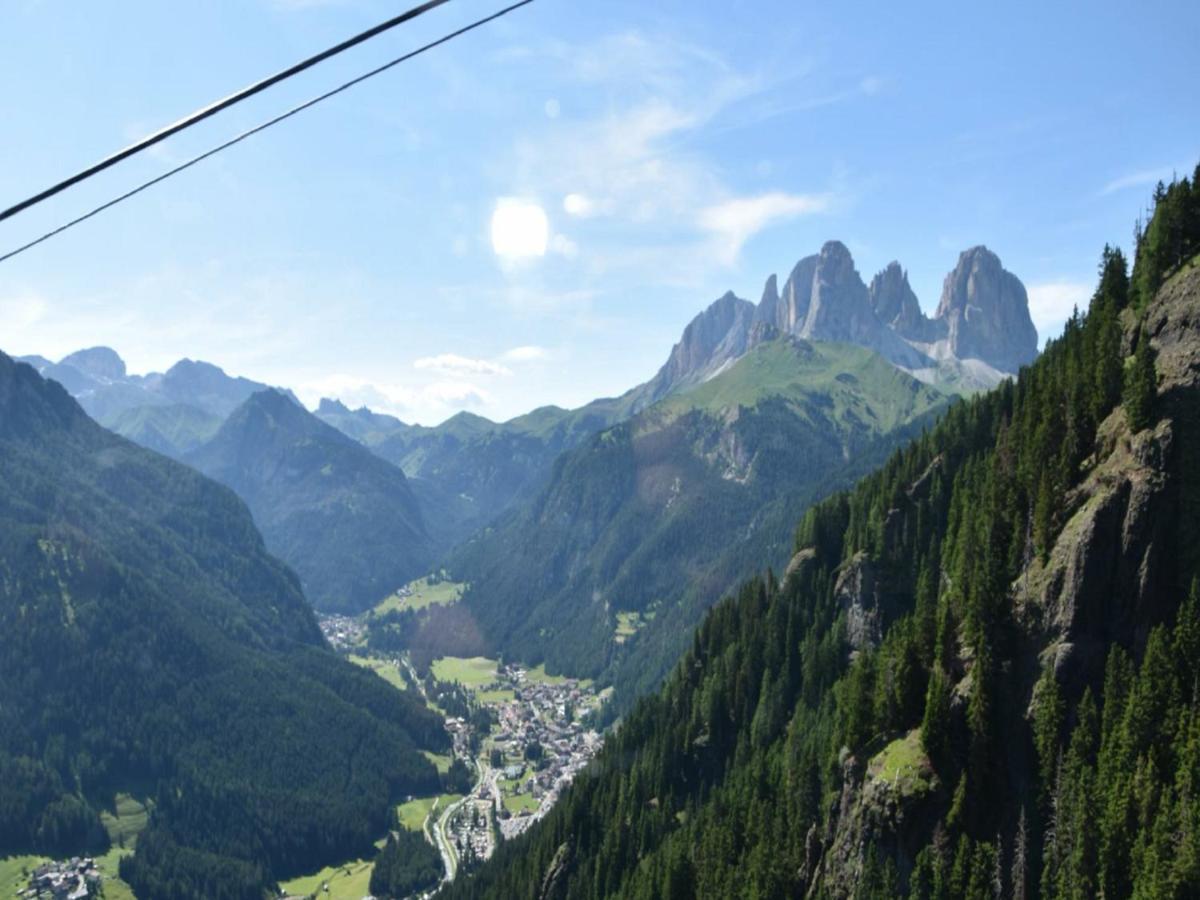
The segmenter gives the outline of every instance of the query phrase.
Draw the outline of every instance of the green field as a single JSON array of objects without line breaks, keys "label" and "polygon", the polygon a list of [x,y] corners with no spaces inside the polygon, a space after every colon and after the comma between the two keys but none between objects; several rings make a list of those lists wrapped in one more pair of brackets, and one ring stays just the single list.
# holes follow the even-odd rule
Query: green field
[{"label": "green field", "polygon": [[436,801],[439,812],[461,799],[463,795],[455,794],[446,794],[439,797],[416,798],[400,805],[397,810],[402,827],[412,831],[421,831],[428,816]]},{"label": "green field", "polygon": [[[288,897],[314,897],[323,900],[359,900],[370,895],[369,884],[373,863],[369,861],[358,860],[338,866],[327,867],[314,874],[282,883],[281,887]],[[323,889],[328,885],[328,893]]]},{"label": "green field", "polygon": [[104,855],[96,858],[97,866],[105,877],[104,884],[104,900],[137,900],[130,886],[119,878],[119,863],[122,858],[133,851],[129,849],[124,849],[114,846]]},{"label": "green field", "polygon": [[362,667],[370,669],[390,684],[400,690],[404,690],[409,686],[404,673],[398,665],[390,661],[351,654],[349,658],[351,662]]},{"label": "green field", "polygon": [[135,848],[137,837],[147,824],[149,812],[148,806],[128,794],[117,794],[113,811],[101,811],[101,820],[114,847],[123,847],[131,851]]},{"label": "green field", "polygon": [[868,773],[872,778],[880,780],[896,788],[903,794],[922,793],[929,789],[932,772],[921,745],[919,729],[913,729],[904,737],[891,742],[869,762]]},{"label": "green field", "polygon": [[544,664],[540,664],[535,668],[528,670],[526,677],[528,681],[532,683],[559,684],[563,683],[568,679],[564,676],[558,675],[550,675],[546,673]]},{"label": "green field", "polygon": [[[541,664],[536,667],[527,671],[526,676],[526,680],[531,683],[542,683],[554,685],[561,684],[569,680],[567,676],[557,675],[551,675],[546,673],[544,664]],[[593,679],[575,679],[578,685],[585,690],[590,689],[593,683]]]},{"label": "green field", "polygon": [[838,343],[797,341],[786,338],[764,342],[749,352],[721,376],[683,393],[670,396],[655,407],[655,416],[662,425],[698,408],[715,413],[739,406],[754,407],[767,398],[782,397],[807,419],[811,402],[815,397],[833,420],[868,422],[875,433],[885,433],[946,403],[946,393],[928,385],[914,385],[913,379],[867,348]]},{"label": "green field", "polygon": [[444,774],[448,772],[453,760],[451,756],[446,754],[438,754],[428,751],[422,751],[422,755],[434,764],[440,774]]},{"label": "green field", "polygon": [[428,577],[410,583],[407,587],[411,590],[407,596],[401,597],[398,592],[388,597],[374,608],[371,615],[382,615],[393,610],[418,610],[435,605],[451,605],[458,602],[465,590],[466,584],[447,581],[437,581],[432,583]]},{"label": "green field", "polygon": [[632,611],[618,612],[614,638],[617,643],[623,643],[638,632],[645,623],[640,612]]},{"label": "green field", "polygon": [[523,794],[515,795],[508,794],[503,796],[503,804],[506,809],[514,815],[518,815],[522,810],[528,810],[531,812],[536,812],[540,805],[540,801],[527,792]]},{"label": "green field", "polygon": [[28,886],[28,873],[43,863],[49,861],[48,857],[34,856],[14,856],[0,858],[0,898],[11,898],[15,897]]},{"label": "green field", "polygon": [[434,661],[432,665],[433,674],[438,680],[448,682],[457,682],[469,689],[476,689],[492,683],[496,680],[498,665],[496,661],[482,657],[468,658],[444,657]]},{"label": "green field", "polygon": [[482,704],[492,704],[512,701],[515,697],[514,691],[510,689],[498,689],[500,690],[480,691],[476,691],[476,699]]}]

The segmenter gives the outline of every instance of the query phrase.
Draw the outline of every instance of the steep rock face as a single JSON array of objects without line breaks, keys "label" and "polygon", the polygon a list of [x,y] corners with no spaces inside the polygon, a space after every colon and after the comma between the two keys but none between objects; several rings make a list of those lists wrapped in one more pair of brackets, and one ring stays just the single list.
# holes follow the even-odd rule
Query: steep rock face
[{"label": "steep rock face", "polygon": [[933,322],[925,316],[909,283],[907,274],[898,262],[893,261],[883,270],[875,275],[868,289],[871,305],[880,320],[907,341],[930,342],[944,336],[945,326]]},{"label": "steep rock face", "polygon": [[814,278],[820,258],[817,254],[800,259],[790,274],[781,293],[775,292],[776,279],[773,274],[768,281],[763,297],[756,311],[756,321],[767,323],[783,334],[799,334],[808,315],[812,297]]},{"label": "steep rock face", "polygon": [[1024,286],[1017,277],[1003,268],[997,255],[981,245],[962,252],[955,268],[946,278],[935,319],[945,323],[949,349],[957,359],[979,359],[1002,371],[1014,372],[1037,356],[1037,333],[1028,311],[1028,299]]},{"label": "steep rock face", "polygon": [[880,320],[872,306],[868,290],[856,269],[849,250],[840,242],[830,241],[823,246],[814,271],[808,312],[797,334],[807,339],[851,343],[874,350],[895,364],[911,368],[921,367],[926,361],[921,354],[910,346]]},{"label": "steep rock face", "polygon": [[1161,421],[1155,429],[1131,435],[1122,410],[1118,409],[1104,423],[1097,438],[1099,462],[1086,480],[1067,499],[1067,508],[1074,511],[1064,526],[1044,566],[1038,559],[1012,587],[1013,600],[1027,628],[1046,633],[1054,645],[1056,673],[1060,683],[1078,689],[1101,678],[1107,646],[1113,642],[1136,646],[1146,639],[1146,623],[1162,620],[1163,611],[1154,608],[1155,599],[1167,595],[1160,582],[1162,570],[1163,524],[1171,520],[1170,472],[1173,449],[1173,430],[1170,420]]},{"label": "steep rock face", "polygon": [[864,283],[845,244],[829,240],[818,254],[800,259],[780,289],[776,275],[769,276],[756,308],[728,294],[691,322],[667,364],[650,384],[639,390],[638,410],[674,391],[700,383],[761,342],[779,334],[865,346],[925,381],[952,384],[965,391],[991,387],[1037,355],[1037,335],[1029,316],[1027,295],[1019,280],[1002,268],[996,255],[980,246],[963,253],[955,270],[947,276],[941,307],[933,320],[925,315],[901,265],[894,261],[874,277],[869,287]]},{"label": "steep rock face", "polygon": [[879,585],[875,566],[862,553],[845,565],[839,574],[834,591],[840,607],[846,615],[847,638],[852,650],[872,649],[878,646],[883,632],[883,612],[879,594]]},{"label": "steep rock face", "polygon": [[685,329],[680,341],[675,345],[666,363],[644,391],[643,404],[647,405],[682,387],[702,382],[745,353],[747,349],[756,306],[729,291],[693,320]]}]

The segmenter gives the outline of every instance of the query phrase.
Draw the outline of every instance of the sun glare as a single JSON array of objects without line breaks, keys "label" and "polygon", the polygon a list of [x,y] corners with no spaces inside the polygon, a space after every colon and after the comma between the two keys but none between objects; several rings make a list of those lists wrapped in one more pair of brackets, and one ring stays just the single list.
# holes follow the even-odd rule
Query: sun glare
[{"label": "sun glare", "polygon": [[547,217],[541,206],[531,201],[502,197],[497,203],[491,219],[491,240],[494,252],[503,260],[519,260],[545,256],[549,237],[549,225]]}]

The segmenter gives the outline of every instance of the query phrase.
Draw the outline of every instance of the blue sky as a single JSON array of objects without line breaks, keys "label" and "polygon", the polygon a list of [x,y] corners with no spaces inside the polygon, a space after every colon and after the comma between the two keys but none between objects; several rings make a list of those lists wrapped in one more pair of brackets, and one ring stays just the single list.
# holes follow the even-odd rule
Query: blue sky
[{"label": "blue sky", "polygon": [[[537,0],[531,6],[281,125],[0,268],[0,350],[58,356],[82,346],[109,343],[138,371],[158,370],[183,356],[212,360],[232,372],[295,388],[307,402],[330,394],[431,424],[464,407],[501,419],[547,402],[571,406],[624,390],[654,373],[691,316],[728,289],[757,302],[764,280],[834,237],[848,243],[864,278],[898,258],[928,311],[962,248],[985,242],[1027,284],[1043,338],[1089,293],[1102,244],[1128,242],[1156,179],[1190,172],[1200,154],[1194,87],[1200,83],[1200,8],[1193,2],[984,4],[718,3],[693,0]],[[409,4],[378,0],[210,0],[206,2],[5,0],[0,18],[0,205],[16,200],[209,101],[394,14]],[[454,0],[447,7],[301,76],[0,227],[4,250],[304,98],[498,7],[483,0]],[[543,209],[545,254],[521,259],[495,253],[490,227],[496,208]]]}]

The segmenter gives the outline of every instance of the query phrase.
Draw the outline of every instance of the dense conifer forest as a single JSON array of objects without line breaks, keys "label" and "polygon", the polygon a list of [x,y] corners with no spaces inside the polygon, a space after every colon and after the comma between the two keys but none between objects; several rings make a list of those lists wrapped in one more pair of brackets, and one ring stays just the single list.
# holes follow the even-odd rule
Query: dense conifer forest
[{"label": "dense conifer forest", "polygon": [[1200,169],[1196,179],[1160,186],[1131,271],[1120,250],[1105,248],[1094,298],[1014,381],[951,409],[941,422],[857,486],[812,508],[796,531],[796,553],[783,577],[758,577],[712,610],[661,692],[642,701],[613,734],[599,758],[544,821],[451,891],[451,897],[629,898],[853,896],[859,898],[1195,897],[1200,891],[1200,489],[1193,463],[1200,436]]}]

